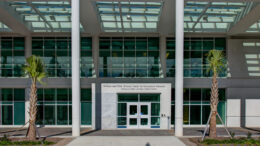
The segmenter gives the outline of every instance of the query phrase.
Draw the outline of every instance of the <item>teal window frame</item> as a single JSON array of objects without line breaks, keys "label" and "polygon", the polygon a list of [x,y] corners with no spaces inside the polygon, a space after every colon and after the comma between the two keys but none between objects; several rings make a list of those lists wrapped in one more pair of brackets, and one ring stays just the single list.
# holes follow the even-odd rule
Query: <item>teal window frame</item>
[{"label": "teal window frame", "polygon": [[24,125],[25,123],[25,89],[19,88],[1,88],[0,91],[0,110],[1,108],[0,115],[0,125],[5,125],[9,126],[18,125]]},{"label": "teal window frame", "polygon": [[[184,89],[183,116],[183,124],[192,126],[193,125],[205,125],[208,119],[210,112],[210,95],[211,89],[209,88],[186,88]],[[226,121],[226,103],[226,89],[224,88],[220,88],[219,91],[219,100],[218,111],[225,125]],[[176,89],[172,88],[171,110],[171,125],[174,125],[175,111],[175,90]],[[217,124],[220,125],[221,121],[217,118]],[[200,113],[193,113],[194,111],[199,109]]]},{"label": "teal window frame", "polygon": [[[38,97],[38,101],[37,105],[38,107],[37,122],[38,125],[55,125],[70,126],[72,123],[72,93],[71,88],[40,88],[37,93]],[[91,88],[82,88],[81,91],[81,125],[91,126],[92,122],[92,97]],[[52,112],[48,113],[45,112],[49,110]]]},{"label": "teal window frame", "polygon": [[[211,77],[212,73],[207,71],[208,69],[207,60],[207,56],[208,52],[212,49],[222,50],[226,57],[226,39],[224,38],[185,38],[184,41],[184,74],[183,74],[185,78],[204,78]],[[175,38],[167,38],[166,41],[166,76],[169,77],[175,77]],[[227,76],[227,69],[223,70],[219,75],[219,77],[226,78]]]},{"label": "teal window frame", "polygon": [[160,65],[159,38],[157,37],[100,37],[99,46],[99,76],[102,77],[126,78],[158,78],[162,77],[161,64]]},{"label": "teal window frame", "polygon": [[25,46],[24,37],[0,37],[0,59],[1,57],[0,64],[0,77],[22,77],[23,75],[22,67],[25,63]]},{"label": "teal window frame", "polygon": [[[54,78],[61,77],[67,77],[65,78],[71,77],[71,38],[69,37],[32,37],[32,54],[35,55],[42,57],[43,60],[45,64],[48,75],[48,77]],[[92,53],[92,38],[90,37],[81,37],[81,52],[80,67],[81,73],[80,73],[82,78],[89,78],[94,76],[94,67]]]}]

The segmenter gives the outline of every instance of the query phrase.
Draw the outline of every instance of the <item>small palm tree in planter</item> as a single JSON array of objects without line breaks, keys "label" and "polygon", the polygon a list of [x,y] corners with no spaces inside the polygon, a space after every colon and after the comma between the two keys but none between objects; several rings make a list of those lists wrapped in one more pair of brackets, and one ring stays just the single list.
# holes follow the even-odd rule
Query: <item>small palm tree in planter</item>
[{"label": "small palm tree in planter", "polygon": [[218,90],[218,83],[217,78],[220,72],[222,72],[225,68],[226,67],[225,64],[226,63],[224,55],[222,51],[213,49],[214,50],[210,50],[208,55],[207,58],[208,63],[209,67],[208,71],[213,73],[212,82],[211,93],[210,102],[211,108],[210,127],[209,131],[210,129],[209,137],[211,138],[215,138],[217,137],[216,130],[216,125],[217,119],[216,121],[218,102],[219,102],[218,95],[219,97]]},{"label": "small palm tree in planter", "polygon": [[36,125],[35,127],[37,112],[37,90],[36,83],[38,82],[41,84],[43,84],[42,79],[47,76],[46,75],[44,64],[40,57],[39,57],[32,55],[32,56],[26,59],[26,64],[24,68],[24,73],[30,77],[31,79],[30,98],[30,102],[29,115],[30,119],[29,119],[28,138],[30,140],[36,140]]}]

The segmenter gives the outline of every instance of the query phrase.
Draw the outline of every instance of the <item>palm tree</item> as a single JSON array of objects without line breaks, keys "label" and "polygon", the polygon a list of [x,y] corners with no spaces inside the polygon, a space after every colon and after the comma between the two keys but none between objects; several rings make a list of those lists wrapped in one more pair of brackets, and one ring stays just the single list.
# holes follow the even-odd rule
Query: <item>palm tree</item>
[{"label": "palm tree", "polygon": [[36,83],[38,82],[42,84],[43,84],[42,79],[47,76],[46,75],[44,64],[40,57],[34,56],[34,55],[26,59],[26,63],[27,63],[23,69],[24,69],[24,73],[30,77],[31,79],[30,99],[30,104],[29,113],[30,119],[29,119],[28,138],[30,140],[36,140],[36,125],[35,127],[37,112],[37,90]]},{"label": "palm tree", "polygon": [[211,94],[210,101],[211,109],[210,126],[210,130],[209,137],[214,138],[216,138],[217,137],[216,132],[216,124],[217,108],[219,100],[218,99],[218,83],[217,78],[219,74],[225,67],[225,59],[224,55],[222,51],[213,49],[214,50],[210,50],[208,55],[207,58],[208,63],[209,67],[208,71],[212,73],[213,73],[212,81]]}]

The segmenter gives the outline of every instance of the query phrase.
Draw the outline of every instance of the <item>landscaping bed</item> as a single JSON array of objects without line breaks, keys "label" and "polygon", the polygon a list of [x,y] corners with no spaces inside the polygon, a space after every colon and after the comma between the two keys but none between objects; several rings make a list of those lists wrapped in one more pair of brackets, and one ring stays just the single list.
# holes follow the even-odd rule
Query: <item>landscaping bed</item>
[{"label": "landscaping bed", "polygon": [[241,137],[239,138],[232,138],[234,139],[228,138],[222,138],[210,139],[206,139],[203,141],[201,141],[201,138],[189,138],[189,142],[190,141],[193,143],[197,144],[199,146],[206,146],[204,145],[211,146],[220,146],[218,145],[225,146],[229,146],[244,145],[242,146],[247,145],[258,146],[258,145],[260,146],[260,138],[249,138]]},{"label": "landscaping bed", "polygon": [[34,145],[54,145],[58,143],[58,142],[62,140],[62,138],[44,138],[38,139],[35,141],[29,141],[28,139],[24,138],[10,138],[6,136],[5,136],[1,138],[0,139],[0,145],[31,145],[29,146]]}]

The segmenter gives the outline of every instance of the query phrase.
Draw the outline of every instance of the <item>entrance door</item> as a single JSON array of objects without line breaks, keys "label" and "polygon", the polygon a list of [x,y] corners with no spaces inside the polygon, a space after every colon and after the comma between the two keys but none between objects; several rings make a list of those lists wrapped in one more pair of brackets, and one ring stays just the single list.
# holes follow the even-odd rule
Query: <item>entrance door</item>
[{"label": "entrance door", "polygon": [[131,128],[136,129],[140,128],[144,129],[146,128],[150,128],[151,119],[150,118],[151,115],[150,110],[151,112],[150,105],[152,104],[148,103],[127,103],[127,128]]}]

